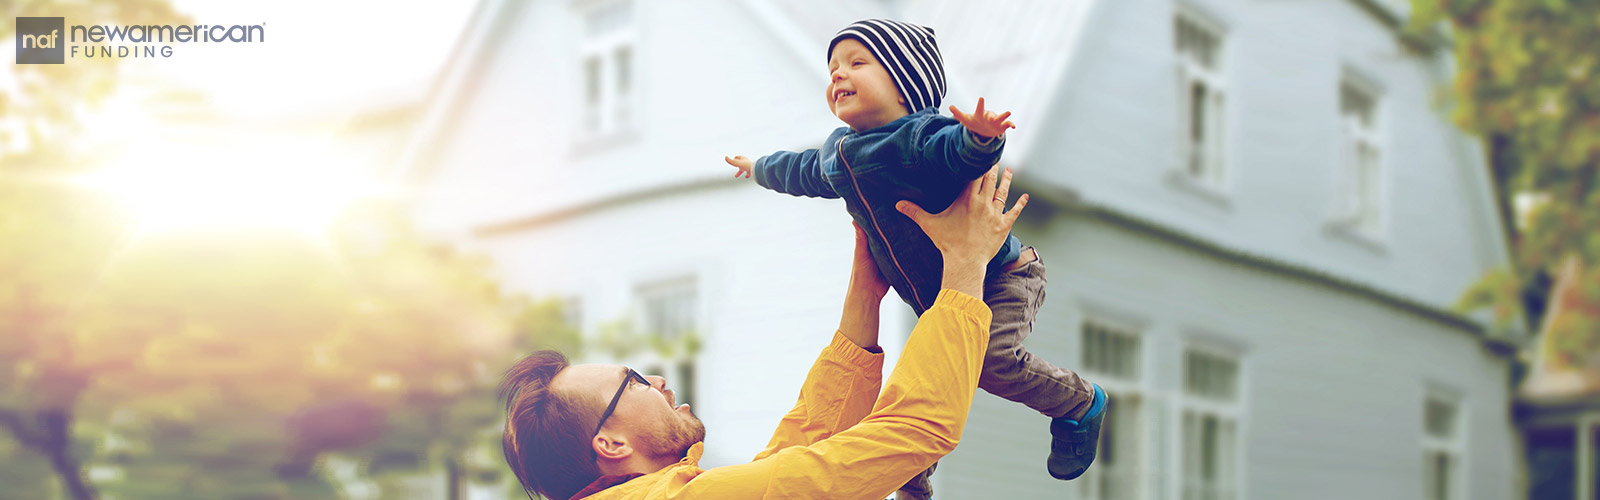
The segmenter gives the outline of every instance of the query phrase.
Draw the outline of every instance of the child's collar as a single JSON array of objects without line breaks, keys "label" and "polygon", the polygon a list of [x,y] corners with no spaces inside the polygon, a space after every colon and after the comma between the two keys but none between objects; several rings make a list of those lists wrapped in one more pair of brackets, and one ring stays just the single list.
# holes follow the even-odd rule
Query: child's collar
[{"label": "child's collar", "polygon": [[907,121],[918,119],[921,116],[929,114],[938,114],[938,108],[935,106],[930,106],[918,111],[902,116],[883,125],[862,131],[858,131],[851,128],[851,133],[864,134],[886,129],[892,129],[897,128]]}]

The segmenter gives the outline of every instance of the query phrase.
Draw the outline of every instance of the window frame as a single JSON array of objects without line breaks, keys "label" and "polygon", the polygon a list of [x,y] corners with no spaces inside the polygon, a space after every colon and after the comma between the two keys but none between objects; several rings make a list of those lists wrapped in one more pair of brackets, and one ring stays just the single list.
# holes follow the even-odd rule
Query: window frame
[{"label": "window frame", "polygon": [[[1422,497],[1432,500],[1430,485],[1432,480],[1428,460],[1434,453],[1444,453],[1450,458],[1454,466],[1447,480],[1449,489],[1443,499],[1450,500],[1457,500],[1470,497],[1467,493],[1466,469],[1467,451],[1467,426],[1469,422],[1466,401],[1461,392],[1438,384],[1430,384],[1424,390],[1421,408],[1421,438],[1420,443],[1423,459]],[[1443,437],[1433,435],[1428,427],[1428,404],[1437,401],[1450,405],[1453,412],[1451,426],[1452,435]]]},{"label": "window frame", "polygon": [[[686,291],[692,296],[687,311],[689,328],[675,334],[698,336],[702,343],[707,318],[704,312],[703,289],[700,278],[694,275],[684,275],[640,282],[633,288],[632,299],[636,305],[634,317],[640,333],[648,338],[654,338],[659,332],[654,331],[651,309],[652,300]],[[668,385],[674,389],[677,402],[693,404],[698,393],[698,376],[702,370],[697,352],[676,353],[672,356],[664,356],[651,347],[634,356],[633,362],[659,368],[660,373],[653,374],[668,377]],[[666,340],[670,342],[685,342],[684,336]]]},{"label": "window frame", "polygon": [[[640,34],[639,11],[644,4],[635,0],[592,0],[574,4],[578,42],[575,48],[573,66],[576,70],[575,99],[580,122],[576,135],[580,142],[597,142],[635,133],[640,129]],[[626,14],[621,24],[609,30],[598,33],[592,32],[594,23],[593,16],[603,15],[605,9],[621,9]],[[594,103],[590,99],[590,62],[596,65]],[[626,92],[622,92],[619,74],[627,75]],[[625,61],[618,61],[625,50],[628,55]]]},{"label": "window frame", "polygon": [[[1245,447],[1248,422],[1246,410],[1248,406],[1247,381],[1248,372],[1243,349],[1190,338],[1177,350],[1179,371],[1173,410],[1172,434],[1175,438],[1172,443],[1173,498],[1184,498],[1193,481],[1188,472],[1189,437],[1186,420],[1189,415],[1212,416],[1232,423],[1233,433],[1228,448],[1231,452],[1232,463],[1227,470],[1229,483],[1226,490],[1231,496],[1220,497],[1236,499],[1248,498],[1245,469]],[[1232,398],[1225,401],[1194,393],[1188,388],[1189,356],[1191,352],[1231,360],[1234,365]]]},{"label": "window frame", "polygon": [[[1228,32],[1224,23],[1193,6],[1180,3],[1172,16],[1171,33],[1173,37],[1171,47],[1175,65],[1176,111],[1176,138],[1175,165],[1168,177],[1176,185],[1221,205],[1227,206],[1229,186],[1235,173],[1227,166],[1231,155],[1229,144],[1230,114],[1228,110]],[[1182,24],[1211,36],[1215,43],[1209,65],[1184,47],[1180,47],[1179,31]],[[1197,82],[1205,86],[1208,115],[1202,127],[1207,132],[1198,143],[1193,141],[1194,123],[1192,89]],[[1202,148],[1204,152],[1197,172],[1193,165],[1195,151]]]},{"label": "window frame", "polygon": [[[1115,498],[1147,499],[1153,497],[1155,467],[1154,435],[1151,431],[1151,414],[1156,408],[1156,396],[1150,385],[1152,367],[1149,360],[1148,336],[1138,322],[1122,321],[1091,313],[1079,321],[1078,330],[1079,361],[1084,368],[1080,373],[1100,386],[1112,401],[1127,401],[1131,395],[1138,401],[1138,416],[1131,420],[1131,430],[1137,442],[1130,448],[1134,455],[1131,462],[1124,458],[1118,463],[1117,472],[1119,477],[1132,479],[1129,493]],[[1090,368],[1088,334],[1091,325],[1104,329],[1111,335],[1119,335],[1131,338],[1135,342],[1131,377]],[[1104,499],[1103,490],[1097,489],[1107,468],[1091,468],[1079,482],[1078,496],[1084,499]],[[1106,417],[1113,418],[1121,413],[1114,412]]]},{"label": "window frame", "polygon": [[[1333,216],[1330,222],[1344,234],[1375,245],[1381,245],[1389,231],[1392,203],[1387,134],[1384,117],[1384,101],[1382,88],[1360,72],[1346,68],[1336,88],[1336,99],[1339,135],[1337,140],[1338,148],[1335,163],[1337,172]],[[1346,100],[1349,95],[1359,96],[1367,101],[1368,120],[1364,124],[1357,114],[1346,111],[1350,106]],[[1364,163],[1355,152],[1363,146],[1375,156],[1371,163]]]}]

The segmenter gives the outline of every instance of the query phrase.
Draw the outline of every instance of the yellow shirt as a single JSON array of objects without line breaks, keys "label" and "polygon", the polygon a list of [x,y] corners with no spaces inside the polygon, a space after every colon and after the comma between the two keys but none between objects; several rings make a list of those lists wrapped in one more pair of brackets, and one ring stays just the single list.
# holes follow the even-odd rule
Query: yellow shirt
[{"label": "yellow shirt", "polygon": [[810,370],[796,406],[782,419],[767,448],[750,463],[705,470],[697,466],[705,443],[695,443],[681,462],[587,496],[585,500],[636,499],[837,499],[881,500],[957,446],[973,400],[989,334],[991,311],[977,298],[949,289],[941,290],[933,306],[920,317],[888,382],[880,394],[883,355],[868,352],[837,333]]}]

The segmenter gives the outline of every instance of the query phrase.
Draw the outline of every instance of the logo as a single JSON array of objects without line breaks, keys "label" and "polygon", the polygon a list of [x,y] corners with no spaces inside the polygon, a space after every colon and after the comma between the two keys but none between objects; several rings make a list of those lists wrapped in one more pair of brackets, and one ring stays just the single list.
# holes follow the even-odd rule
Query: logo
[{"label": "logo", "polygon": [[103,59],[173,57],[174,44],[199,43],[254,43],[265,42],[265,23],[250,25],[117,25],[73,25],[68,30],[63,17],[16,17],[16,64],[64,64],[66,59]]},{"label": "logo", "polygon": [[64,64],[66,35],[63,17],[18,17],[16,25],[16,64]]}]

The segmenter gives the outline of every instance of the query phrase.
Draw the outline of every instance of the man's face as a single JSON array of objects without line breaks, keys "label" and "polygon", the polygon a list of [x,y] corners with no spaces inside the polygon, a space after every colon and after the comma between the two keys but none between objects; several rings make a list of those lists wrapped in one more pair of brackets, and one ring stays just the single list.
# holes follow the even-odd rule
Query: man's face
[{"label": "man's face", "polygon": [[[676,404],[674,393],[666,388],[666,380],[659,376],[646,376],[647,383],[641,383],[629,376],[629,368],[618,365],[587,364],[570,366],[555,377],[551,384],[558,390],[586,392],[595,395],[595,400],[609,403],[625,383],[613,412],[603,425],[603,432],[614,432],[631,440],[631,444],[637,452],[653,458],[667,457],[682,458],[693,444],[704,440],[705,431],[703,423],[693,415],[688,404]],[[594,410],[601,413],[606,408],[602,406]]]},{"label": "man's face", "polygon": [[897,87],[879,60],[858,40],[847,38],[834,45],[829,63],[830,83],[827,87],[827,97],[830,111],[856,131],[863,131],[881,126],[908,114]]}]

